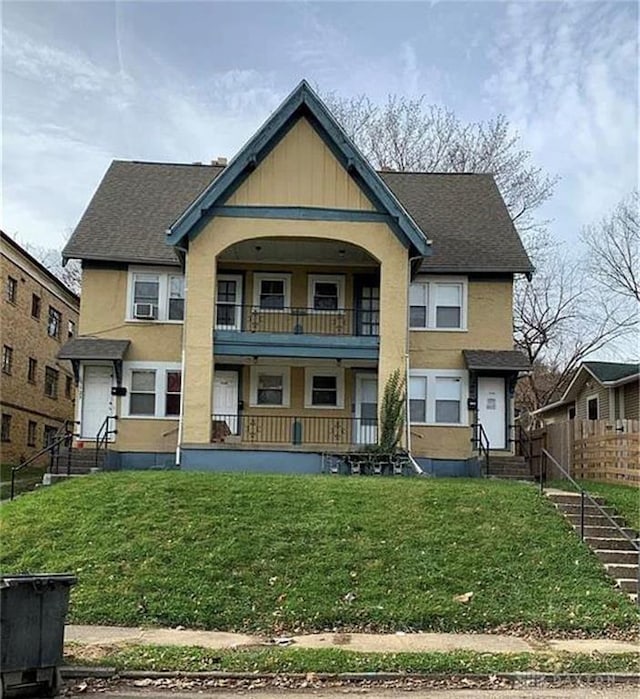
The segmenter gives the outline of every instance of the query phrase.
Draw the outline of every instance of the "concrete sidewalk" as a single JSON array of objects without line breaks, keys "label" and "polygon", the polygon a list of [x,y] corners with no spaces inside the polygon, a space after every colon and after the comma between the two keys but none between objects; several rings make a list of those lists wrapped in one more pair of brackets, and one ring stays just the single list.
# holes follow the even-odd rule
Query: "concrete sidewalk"
[{"label": "concrete sidewalk", "polygon": [[441,652],[464,650],[488,653],[559,652],[584,653],[619,653],[640,652],[640,645],[635,642],[627,642],[605,639],[561,639],[527,640],[513,636],[486,634],[422,633],[373,634],[353,633],[323,633],[272,639],[233,633],[181,629],[137,628],[101,626],[66,625],[64,641],[90,645],[112,645],[131,644],[181,646],[197,646],[217,650],[246,648],[287,646],[295,648],[338,648],[361,652]]}]

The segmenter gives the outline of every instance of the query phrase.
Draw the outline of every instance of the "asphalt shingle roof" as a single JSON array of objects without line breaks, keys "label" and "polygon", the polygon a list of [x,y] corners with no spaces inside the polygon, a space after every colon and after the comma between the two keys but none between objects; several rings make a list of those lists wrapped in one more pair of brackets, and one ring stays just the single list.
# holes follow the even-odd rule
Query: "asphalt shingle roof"
[{"label": "asphalt shingle roof", "polygon": [[123,358],[126,351],[130,344],[129,340],[98,339],[89,337],[81,338],[70,339],[58,352],[58,359],[76,359],[80,360],[97,359],[118,360]]},{"label": "asphalt shingle roof", "polygon": [[524,354],[516,350],[463,350],[463,355],[468,368],[472,370],[483,370],[524,371],[530,369],[531,366]]},{"label": "asphalt shingle roof", "polygon": [[[164,264],[179,264],[173,249],[165,243],[165,231],[222,170],[222,166],[190,165],[113,161],[63,252],[66,258]],[[380,176],[429,239],[433,241],[431,257],[425,259],[421,269],[426,272],[531,272],[532,266],[517,234],[492,176],[487,174],[445,174],[381,172]]]},{"label": "asphalt shingle roof", "polygon": [[610,382],[619,380],[640,373],[640,365],[637,363],[625,363],[603,362],[589,361],[584,363],[584,366],[592,372],[600,382]]}]

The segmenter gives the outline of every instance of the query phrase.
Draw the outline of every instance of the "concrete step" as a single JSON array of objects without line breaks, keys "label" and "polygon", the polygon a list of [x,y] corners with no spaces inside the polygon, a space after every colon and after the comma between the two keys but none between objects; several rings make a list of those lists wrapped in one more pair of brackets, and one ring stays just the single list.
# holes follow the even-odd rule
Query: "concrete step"
[{"label": "concrete step", "polygon": [[629,578],[625,579],[616,579],[616,586],[623,591],[631,595],[637,593],[638,587],[638,582],[636,578]]},{"label": "concrete step", "polygon": [[[602,538],[616,538],[619,534],[618,530],[614,527],[596,526],[585,526],[584,533],[585,538],[597,537]],[[628,536],[632,538],[636,537],[636,533],[632,530],[628,528],[623,528],[623,530]],[[578,534],[580,529],[579,525],[572,525]]]},{"label": "concrete step", "polygon": [[[612,526],[610,519],[601,514],[590,514],[585,513],[584,520],[585,525],[590,526],[600,526],[605,527]],[[581,514],[565,514],[565,518],[570,521],[574,525],[579,526],[581,521]],[[616,515],[610,518],[620,526],[623,527],[626,521],[620,517]]]},{"label": "concrete step", "polygon": [[607,573],[616,579],[637,579],[638,567],[637,563],[623,564],[625,563],[608,563],[604,565]]},{"label": "concrete step", "polygon": [[[580,514],[581,510],[581,506],[579,503],[575,504],[563,503],[556,503],[556,507],[564,514],[570,515],[575,514]],[[594,505],[585,503],[585,514],[592,515],[601,513],[600,509]],[[613,516],[616,515],[616,511],[613,507],[605,506],[601,509]]]},{"label": "concrete step", "polygon": [[603,564],[633,564],[637,565],[639,560],[639,554],[637,551],[630,549],[626,550],[606,549],[593,549],[596,555]]},{"label": "concrete step", "polygon": [[[579,493],[571,493],[567,492],[559,493],[549,492],[551,493],[546,493],[547,497],[555,504],[580,504],[581,497]],[[604,499],[600,497],[591,497],[595,502],[601,505],[605,504]]]},{"label": "concrete step", "polygon": [[601,537],[585,536],[585,543],[594,550],[605,550],[609,551],[613,550],[618,551],[634,551],[634,547],[627,539],[614,536],[608,537]]}]

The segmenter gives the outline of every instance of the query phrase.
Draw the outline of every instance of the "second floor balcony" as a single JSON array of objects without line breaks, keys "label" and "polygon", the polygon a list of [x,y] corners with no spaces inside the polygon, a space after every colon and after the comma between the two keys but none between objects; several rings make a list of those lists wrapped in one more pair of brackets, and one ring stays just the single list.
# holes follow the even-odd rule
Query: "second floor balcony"
[{"label": "second floor balcony", "polygon": [[215,313],[214,350],[216,354],[225,355],[322,357],[376,360],[378,356],[379,336],[379,321],[378,298],[370,299],[358,308],[347,308],[331,307],[331,299],[314,307],[286,306],[275,299],[264,299],[260,305],[217,302]]}]

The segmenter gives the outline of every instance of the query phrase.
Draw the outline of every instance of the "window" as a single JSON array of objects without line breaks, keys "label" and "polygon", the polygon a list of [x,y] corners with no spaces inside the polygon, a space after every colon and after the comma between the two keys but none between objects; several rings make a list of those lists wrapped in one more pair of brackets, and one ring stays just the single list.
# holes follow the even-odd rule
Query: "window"
[{"label": "window", "polygon": [[289,403],[290,369],[285,367],[252,367],[251,382],[251,397],[250,404],[255,407],[288,407]]},{"label": "window", "polygon": [[2,352],[2,372],[9,375],[12,373],[13,355],[13,349],[5,344]]},{"label": "window", "polygon": [[46,447],[53,443],[56,437],[57,433],[57,428],[53,426],[45,425],[43,433],[43,447]]},{"label": "window", "polygon": [[6,297],[9,302],[14,304],[17,303],[17,280],[9,275],[7,279],[6,293]]},{"label": "window", "polygon": [[41,298],[36,294],[32,294],[31,313],[32,317],[39,320],[41,315]]},{"label": "window", "polygon": [[45,395],[51,398],[57,398],[58,390],[58,386],[59,372],[51,367],[45,367],[45,380],[44,389]]},{"label": "window", "polygon": [[427,377],[411,377],[409,384],[409,391],[410,399],[409,403],[410,409],[410,423],[426,423],[427,409]]},{"label": "window", "polygon": [[594,396],[587,399],[587,419],[592,420],[599,420],[599,403],[598,396]]},{"label": "window", "polygon": [[165,411],[165,415],[170,416],[179,416],[180,412],[181,390],[181,371],[166,371],[166,378]]},{"label": "window", "polygon": [[36,446],[37,421],[28,421],[27,440],[27,446]]},{"label": "window", "polygon": [[336,311],[344,307],[344,277],[340,276],[316,275],[309,275],[309,307],[316,311]]},{"label": "window", "polygon": [[12,416],[8,414],[3,413],[1,417],[1,433],[0,438],[2,442],[10,442],[11,422]]},{"label": "window", "polygon": [[184,275],[168,272],[130,269],[129,278],[129,300],[128,319],[132,320],[181,322],[184,318],[185,298],[185,290]]},{"label": "window", "polygon": [[468,425],[468,413],[466,405],[466,396],[468,392],[468,375],[467,371],[451,370],[423,370],[418,369],[410,371],[409,386],[409,398],[410,422],[414,424],[441,425]]},{"label": "window", "polygon": [[73,395],[73,380],[71,376],[66,376],[65,379],[65,397],[69,399],[71,399]]},{"label": "window", "polygon": [[68,323],[68,339],[72,339],[75,335],[75,323],[73,320],[69,320]]},{"label": "window", "polygon": [[30,357],[28,361],[28,374],[27,379],[29,383],[36,383],[37,378],[36,374],[37,370],[37,360]]},{"label": "window", "polygon": [[155,396],[156,370],[134,370],[131,374],[131,387],[129,408],[130,415],[155,416],[155,409],[156,405]]},{"label": "window", "polygon": [[47,331],[49,336],[54,338],[59,339],[60,335],[61,324],[62,318],[61,313],[53,307],[49,306],[48,320]]},{"label": "window", "polygon": [[461,379],[457,377],[436,377],[435,382],[435,423],[460,424],[461,387]]},{"label": "window", "polygon": [[222,329],[239,329],[241,316],[241,286],[242,282],[241,277],[236,277],[229,275],[219,275],[217,279],[216,308],[216,327]]},{"label": "window", "polygon": [[286,308],[290,305],[290,275],[266,274],[254,274],[254,304],[261,309],[268,310],[278,310]]},{"label": "window", "polygon": [[575,405],[571,405],[568,409],[567,414],[568,419],[570,420],[574,420],[576,416],[576,412]]},{"label": "window", "polygon": [[467,285],[466,280],[457,279],[445,281],[424,280],[410,285],[409,294],[409,323],[411,329],[450,330],[466,330],[466,305]]},{"label": "window", "polygon": [[344,375],[342,370],[305,369],[305,407],[330,408],[342,408],[344,403]]},{"label": "window", "polygon": [[168,288],[169,293],[168,304],[168,320],[184,320],[184,276],[180,275],[169,275]]}]

